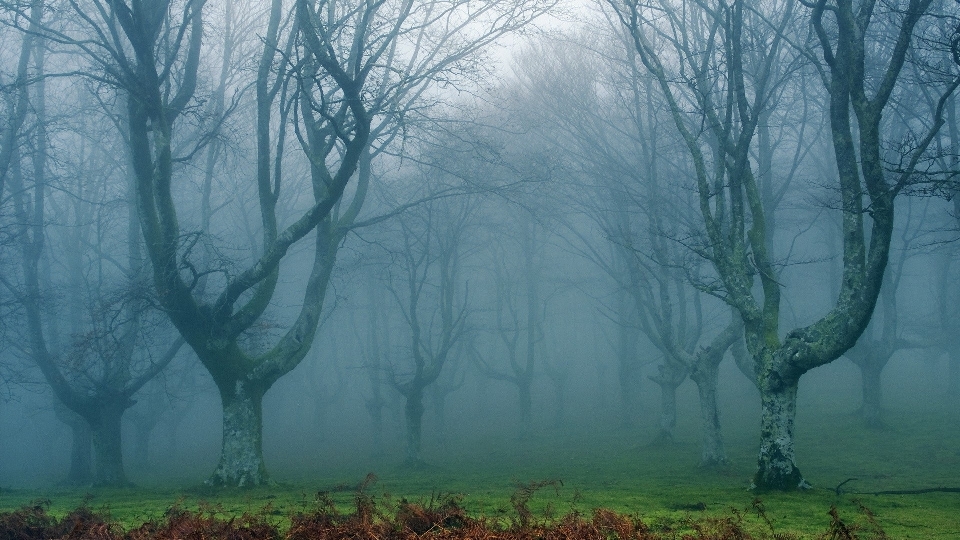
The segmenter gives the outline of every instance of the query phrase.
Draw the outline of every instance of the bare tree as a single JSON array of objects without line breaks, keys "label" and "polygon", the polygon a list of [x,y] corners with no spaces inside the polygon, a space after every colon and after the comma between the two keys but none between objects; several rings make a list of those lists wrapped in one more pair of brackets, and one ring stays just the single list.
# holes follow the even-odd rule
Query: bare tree
[{"label": "bare tree", "polygon": [[[895,171],[887,171],[880,152],[885,141],[881,121],[895,91],[919,24],[926,19],[933,2],[922,0],[886,4],[820,0],[805,4],[819,53],[805,47],[802,36],[789,31],[793,2],[775,6],[771,14],[739,0],[731,3],[661,2],[651,4],[611,0],[609,4],[629,31],[644,67],[656,78],[695,166],[700,209],[707,241],[700,253],[711,262],[719,278],[717,293],[738,311],[744,322],[747,347],[754,361],[762,402],[761,443],[754,486],[759,489],[796,489],[808,486],[795,463],[793,436],[798,380],[806,371],[833,361],[852,346],[867,325],[880,290],[893,228],[894,198],[909,182],[943,122],[943,104],[958,85],[954,74],[938,81],[939,104],[921,120]],[[760,117],[771,104],[774,67],[782,63],[787,44],[795,45],[819,71],[828,99],[829,120],[839,177],[838,189],[843,233],[843,274],[841,288],[834,307],[815,323],[780,334],[781,289],[774,255],[769,248],[765,207],[749,157]],[[747,30],[758,23],[777,30],[750,46],[766,54],[749,62],[745,54]],[[690,32],[706,32],[709,46],[694,52],[687,49]],[[680,64],[686,71],[681,88],[671,67]],[[703,147],[713,152],[709,160]],[[696,108],[688,115],[688,103]]]},{"label": "bare tree", "polygon": [[[5,111],[5,118],[0,127],[0,197],[4,192],[11,164],[16,157],[20,141],[21,132],[29,111],[29,97],[28,92],[31,82],[37,82],[37,73],[31,73],[31,60],[42,45],[36,35],[45,4],[43,0],[34,0],[29,4],[28,19],[28,31],[19,34],[20,41],[15,73],[0,73],[0,97],[2,97]],[[3,4],[2,17],[0,24],[14,26],[21,24],[17,19],[22,15],[17,10]]]},{"label": "bare tree", "polygon": [[365,408],[373,425],[373,447],[376,454],[383,453],[384,410],[388,405],[384,392],[387,384],[386,377],[388,373],[384,351],[389,349],[390,344],[389,325],[384,323],[385,317],[380,308],[382,304],[381,295],[385,292],[379,280],[372,275],[365,282],[367,301],[365,307],[367,317],[365,325],[353,324],[360,344],[360,354],[363,360],[363,369],[367,377],[370,394],[364,400]]},{"label": "bare tree", "polygon": [[[571,181],[570,194],[579,209],[609,242],[599,243],[572,223],[569,227],[578,241],[576,249],[605,272],[617,285],[619,293],[614,318],[618,320],[622,395],[635,391],[629,373],[636,368],[636,334],[644,335],[662,355],[657,374],[650,377],[660,388],[661,399],[658,441],[672,441],[677,418],[677,389],[693,372],[700,391],[704,434],[703,466],[725,463],[716,399],[717,367],[740,329],[738,319],[708,340],[711,329],[705,327],[701,294],[694,287],[699,281],[699,260],[691,259],[682,244],[692,212],[683,191],[665,179],[689,173],[680,165],[673,165],[660,104],[655,100],[652,76],[645,75],[631,47],[595,53],[585,44],[566,44],[563,49],[548,51],[546,45],[521,61],[523,82],[528,98],[539,105],[535,113],[543,116],[547,143],[563,150],[572,168],[581,171]],[[615,46],[624,42],[621,30],[610,37]],[[576,73],[574,80],[560,80],[559,73]]]},{"label": "bare tree", "polygon": [[[511,234],[499,227],[495,234],[499,241],[492,248],[494,283],[496,289],[494,310],[495,326],[493,331],[503,346],[504,354],[493,353],[484,355],[475,347],[471,347],[471,355],[484,376],[514,385],[517,389],[520,433],[525,435],[531,427],[532,415],[532,387],[540,353],[546,308],[541,289],[546,232],[542,224],[529,210],[520,209],[516,220],[510,220],[509,228],[519,233]],[[518,258],[521,263],[516,268],[510,263]],[[506,246],[516,244],[517,251],[513,251]],[[503,357],[505,362],[494,360]]]},{"label": "bare tree", "polygon": [[[99,181],[58,186],[79,195],[67,199],[65,205],[50,196],[54,184],[48,161],[48,137],[42,48],[37,50],[35,61],[39,82],[31,88],[31,109],[35,117],[30,146],[29,173],[18,159],[11,164],[15,215],[20,228],[19,234],[22,289],[19,295],[26,317],[26,338],[21,352],[37,364],[58,400],[87,423],[95,452],[96,483],[103,485],[127,485],[122,459],[121,416],[133,403],[132,396],[170,362],[184,342],[177,340],[156,358],[150,357],[152,333],[163,331],[161,314],[147,310],[148,295],[141,289],[144,273],[136,211],[130,187],[126,191],[126,235],[119,240],[127,245],[111,250],[103,223],[111,220],[113,168],[108,166]],[[60,313],[53,296],[58,292],[51,267],[61,263],[67,270],[66,317]],[[58,209],[60,217],[72,216],[60,238],[48,221],[48,208]],[[90,439],[82,428],[76,428],[78,451],[74,456],[80,460]],[[83,165],[104,164],[86,155],[105,156],[101,149],[78,152]],[[78,482],[86,475],[80,462],[71,473]],[[61,334],[61,322],[71,325],[69,338]],[[82,168],[76,178],[95,177],[92,172]],[[104,271],[103,265],[117,266],[118,272]]]},{"label": "bare tree", "polygon": [[898,291],[903,280],[906,262],[917,253],[917,241],[923,233],[925,218],[914,216],[913,206],[908,206],[895,256],[887,266],[880,292],[879,306],[867,327],[854,346],[844,354],[861,372],[862,400],[859,413],[868,427],[879,428],[884,426],[881,378],[884,369],[895,354],[904,349],[920,348],[920,343],[906,336],[904,325],[900,321],[900,305],[897,298]]},{"label": "bare tree", "polygon": [[421,446],[424,391],[435,383],[463,337],[467,314],[468,291],[466,284],[461,284],[461,267],[465,241],[476,204],[470,197],[428,202],[398,218],[402,245],[398,255],[401,262],[396,281],[388,283],[390,290],[401,309],[404,321],[409,330],[409,346],[402,348],[404,360],[394,362],[389,370],[393,387],[404,396],[407,450],[406,464],[414,466],[422,465]]},{"label": "bare tree", "polygon": [[[552,2],[439,0],[424,3],[406,0],[272,2],[257,15],[266,22],[255,80],[251,82],[255,103],[256,164],[253,181],[259,213],[258,248],[245,261],[230,263],[201,256],[195,245],[209,232],[204,218],[198,231],[184,231],[176,181],[180,163],[190,161],[207,149],[207,172],[218,160],[216,133],[227,111],[222,74],[213,97],[212,119],[196,125],[200,66],[204,61],[205,0],[172,0],[149,3],[88,0],[73,3],[75,26],[45,29],[44,36],[79,51],[92,66],[86,75],[119,88],[127,103],[125,127],[136,179],[139,213],[160,304],[217,383],[224,411],[223,443],[220,461],[209,482],[219,485],[255,485],[268,481],[261,451],[261,402],[265,392],[304,358],[316,335],[327,286],[339,244],[356,220],[368,189],[371,161],[409,121],[440,99],[428,91],[441,83],[468,82],[483,49],[505,33],[516,31],[545,10]],[[301,311],[269,347],[254,351],[244,347],[275,295],[280,263],[292,246],[315,232],[313,265],[303,286]],[[308,203],[295,200],[298,184],[291,160],[306,162],[307,176],[299,185],[313,191]],[[303,152],[293,157],[285,148],[294,134]],[[350,201],[341,203],[349,182],[358,178]],[[222,67],[228,63],[229,44],[224,45]],[[291,220],[280,214],[283,209],[297,211]],[[239,19],[227,16],[228,26]]]}]

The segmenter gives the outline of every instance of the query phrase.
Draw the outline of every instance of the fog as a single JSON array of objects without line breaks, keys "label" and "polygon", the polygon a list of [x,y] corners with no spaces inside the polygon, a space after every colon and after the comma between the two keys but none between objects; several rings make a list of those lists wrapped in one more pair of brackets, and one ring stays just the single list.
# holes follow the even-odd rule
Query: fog
[{"label": "fog", "polygon": [[857,18],[845,1],[826,12],[787,0],[723,3],[562,2],[529,0],[403,2],[175,1],[141,9],[117,1],[0,3],[0,88],[6,113],[0,123],[0,487],[179,485],[247,486],[458,462],[481,466],[490,447],[507,456],[540,439],[571,447],[682,445],[701,449],[690,469],[726,467],[751,445],[757,489],[808,488],[803,459],[819,436],[811,420],[854,415],[870,430],[893,430],[913,415],[956,415],[960,401],[957,168],[960,128],[956,107],[960,55],[956,5],[919,1],[863,5],[873,16]]}]

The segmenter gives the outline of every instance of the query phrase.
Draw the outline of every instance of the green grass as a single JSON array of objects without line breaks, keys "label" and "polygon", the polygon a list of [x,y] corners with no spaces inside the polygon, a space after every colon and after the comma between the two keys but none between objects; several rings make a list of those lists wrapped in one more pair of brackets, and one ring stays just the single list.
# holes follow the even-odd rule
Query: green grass
[{"label": "green grass", "polygon": [[[386,506],[394,505],[402,498],[425,501],[438,494],[459,494],[468,513],[508,521],[516,515],[510,499],[518,484],[542,480],[562,480],[562,486],[540,488],[529,503],[535,514],[545,519],[575,511],[586,515],[601,507],[639,516],[649,525],[663,529],[681,527],[690,518],[742,515],[751,533],[769,533],[768,519],[775,531],[803,538],[817,538],[830,526],[829,508],[836,506],[843,521],[868,524],[859,506],[860,502],[875,514],[877,522],[891,538],[960,538],[960,493],[932,493],[916,495],[860,495],[849,492],[960,486],[960,427],[954,415],[926,412],[916,418],[905,412],[889,413],[890,429],[866,430],[855,416],[834,414],[806,415],[798,421],[798,460],[806,478],[816,486],[811,492],[754,494],[747,490],[754,464],[755,440],[749,427],[731,428],[727,442],[731,465],[720,470],[701,470],[696,467],[699,452],[695,429],[686,428],[674,445],[642,446],[642,434],[627,436],[606,427],[573,436],[548,430],[517,441],[511,438],[464,441],[428,451],[429,468],[410,470],[396,464],[374,468],[362,459],[346,460],[320,472],[274,467],[275,486],[246,490],[209,491],[202,488],[171,487],[160,484],[126,490],[94,489],[0,490],[0,511],[8,511],[37,499],[50,499],[52,513],[59,516],[84,503],[96,510],[103,510],[127,527],[161,516],[173,504],[190,510],[209,503],[227,515],[267,510],[281,525],[291,513],[314,507],[317,492],[343,485],[356,485],[371,470],[379,480],[367,490]],[[354,492],[331,491],[330,496],[345,512],[352,508]],[[846,493],[837,494],[833,488],[848,478],[857,478],[843,486]],[[757,516],[755,499],[760,498],[767,519]]]}]

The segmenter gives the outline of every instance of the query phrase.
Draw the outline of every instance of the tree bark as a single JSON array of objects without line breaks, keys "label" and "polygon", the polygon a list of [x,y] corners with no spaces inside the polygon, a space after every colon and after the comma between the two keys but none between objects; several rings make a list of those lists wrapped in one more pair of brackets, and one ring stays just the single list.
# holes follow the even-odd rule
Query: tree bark
[{"label": "tree bark", "polygon": [[701,415],[701,430],[702,448],[700,466],[704,468],[728,464],[720,426],[719,408],[717,401],[718,373],[719,361],[716,362],[705,362],[694,369],[690,377],[697,384]]},{"label": "tree bark", "polygon": [[262,453],[262,405],[263,393],[256,384],[243,380],[238,380],[233,384],[232,389],[221,386],[220,391],[223,413],[223,425],[222,448],[219,464],[207,484],[221,486],[249,487],[263,484],[269,481]]},{"label": "tree bark", "polygon": [[883,426],[882,413],[882,391],[881,382],[882,372],[889,359],[889,356],[881,356],[885,352],[877,350],[877,346],[870,347],[865,345],[863,351],[857,351],[858,344],[848,355],[859,370],[861,377],[862,401],[860,413],[866,425],[872,428],[878,428]]},{"label": "tree bark", "polygon": [[659,375],[650,378],[660,387],[661,403],[658,426],[659,430],[657,440],[661,442],[673,442],[677,416],[676,393],[677,389],[687,376],[686,370],[672,364],[664,364],[659,367]]},{"label": "tree bark", "polygon": [[[622,3],[609,1],[629,31],[642,63],[655,77],[693,161],[701,214],[708,244],[702,254],[711,261],[721,281],[727,302],[739,311],[744,324],[747,349],[754,358],[762,404],[761,444],[754,484],[757,489],[791,490],[807,486],[796,466],[792,439],[798,379],[810,369],[830,363],[850,349],[866,328],[876,304],[888,260],[894,220],[894,199],[912,178],[943,124],[943,106],[960,84],[953,75],[929,86],[941,96],[929,122],[919,121],[920,131],[911,133],[916,143],[899,157],[902,169],[892,173],[880,152],[890,144],[880,120],[900,84],[901,71],[907,63],[915,27],[934,2],[930,0],[913,0],[903,9],[879,9],[876,2],[810,2],[810,24],[820,45],[823,60],[818,65],[829,99],[829,120],[837,172],[843,237],[843,272],[835,305],[822,318],[781,338],[781,288],[776,254],[767,249],[773,223],[751,165],[751,148],[758,121],[779,87],[770,68],[778,61],[785,31],[790,26],[793,2],[787,2],[778,33],[760,48],[766,54],[759,71],[747,77],[752,61],[744,52],[745,2],[734,2],[726,9],[703,12],[713,17],[710,33],[722,44],[693,54],[686,38],[671,41],[681,58],[696,58],[679,67],[690,72],[699,117],[691,122],[674,77],[661,60],[659,45],[649,39],[647,4],[634,1]],[[879,63],[866,42],[881,14],[889,17],[891,44],[888,57]],[[699,126],[711,125],[710,144],[718,167],[710,168]],[[670,20],[681,29],[685,14]]]},{"label": "tree bark", "polygon": [[758,468],[753,480],[752,489],[785,491],[810,487],[803,478],[796,464],[794,445],[794,427],[798,381],[782,382],[774,375],[762,381],[761,396],[761,441],[758,460]]}]

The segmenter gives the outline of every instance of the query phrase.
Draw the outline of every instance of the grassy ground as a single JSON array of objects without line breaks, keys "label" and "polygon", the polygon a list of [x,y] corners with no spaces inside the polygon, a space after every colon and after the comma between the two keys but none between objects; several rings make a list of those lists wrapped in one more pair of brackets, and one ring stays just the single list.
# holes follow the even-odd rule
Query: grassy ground
[{"label": "grassy ground", "polygon": [[[193,510],[204,504],[228,516],[264,511],[282,525],[292,513],[315,508],[318,492],[326,492],[344,512],[352,509],[356,486],[372,469],[378,481],[366,489],[385,508],[395,507],[401,499],[425,502],[438,495],[458,494],[468,514],[511,522],[517,511],[511,499],[520,486],[539,481],[556,481],[537,490],[528,503],[535,516],[546,520],[574,512],[589,516],[596,507],[634,515],[658,530],[684,529],[692,518],[741,516],[751,533],[769,536],[770,530],[802,538],[818,538],[830,525],[829,509],[835,505],[842,520],[869,528],[869,520],[860,505],[867,507],[890,538],[960,538],[960,493],[873,495],[853,493],[960,486],[960,426],[952,415],[923,413],[919,418],[905,412],[891,413],[887,430],[864,430],[855,416],[826,414],[804,420],[798,427],[798,458],[805,476],[817,487],[809,492],[756,494],[747,491],[754,461],[755,443],[749,429],[735,431],[727,439],[731,465],[718,470],[697,469],[698,451],[695,432],[687,432],[674,444],[640,446],[635,439],[610,430],[585,431],[575,438],[548,431],[519,440],[487,440],[435,448],[428,456],[430,466],[412,469],[393,463],[371,467],[384,461],[350,460],[323,471],[275,467],[276,486],[248,490],[209,491],[202,488],[169,487],[159,482],[146,482],[139,488],[122,490],[88,489],[0,490],[0,511],[7,511],[39,499],[50,500],[52,514],[62,515],[83,503],[108,513],[127,527],[161,516],[171,505]],[[835,487],[849,478],[856,478],[843,485],[839,495]]]}]

